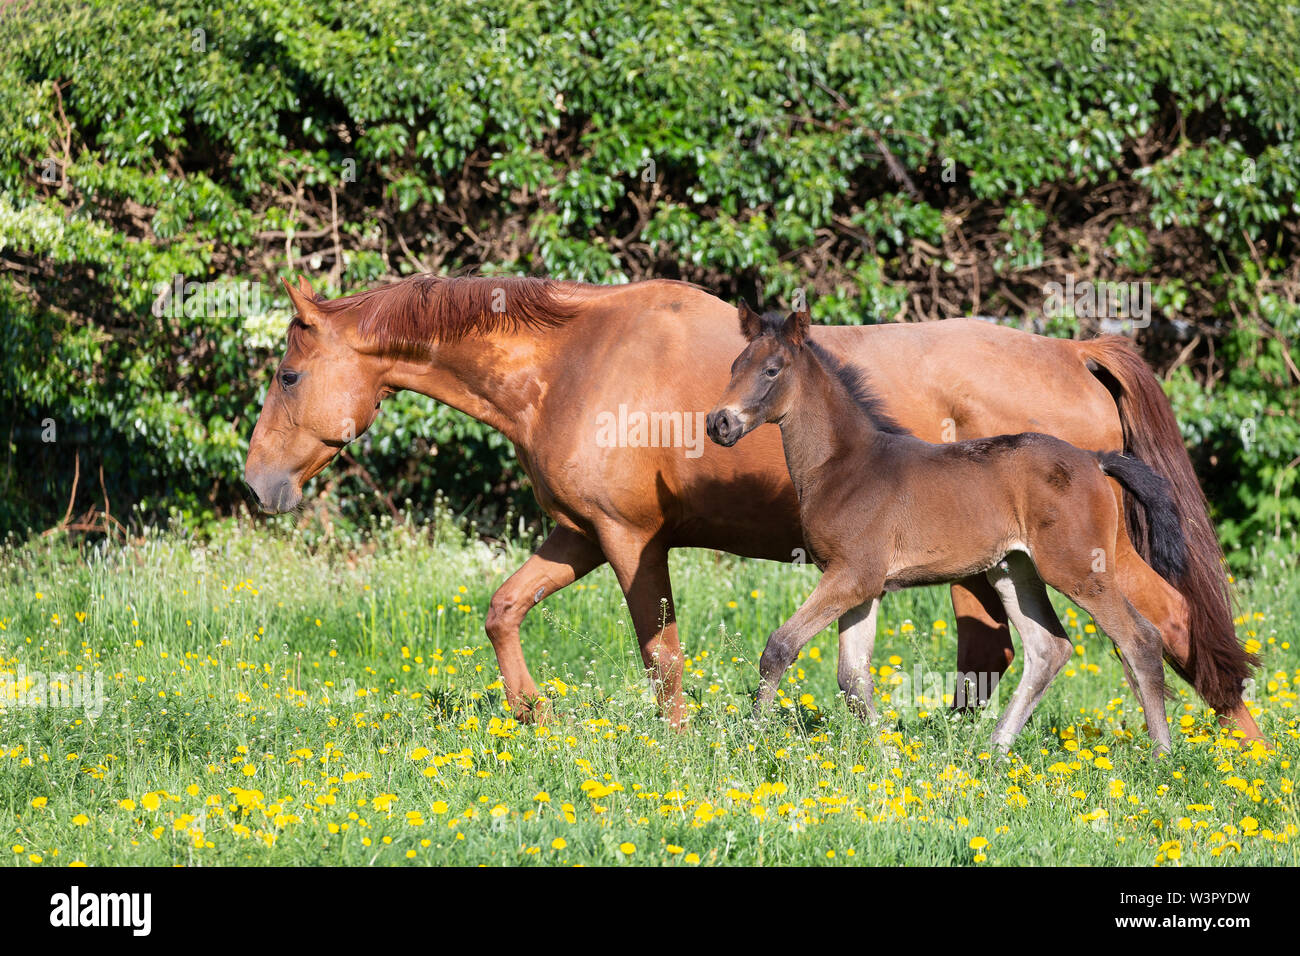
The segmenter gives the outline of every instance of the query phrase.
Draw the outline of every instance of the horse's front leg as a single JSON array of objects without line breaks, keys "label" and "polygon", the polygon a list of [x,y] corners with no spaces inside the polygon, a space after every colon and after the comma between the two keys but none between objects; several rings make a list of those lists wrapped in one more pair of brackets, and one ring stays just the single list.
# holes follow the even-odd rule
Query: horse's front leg
[{"label": "horse's front leg", "polygon": [[957,624],[957,664],[958,678],[955,685],[952,708],[959,711],[984,707],[1015,656],[1006,612],[994,588],[982,574],[952,583],[950,591]]},{"label": "horse's front leg", "polygon": [[810,596],[791,618],[769,636],[760,661],[760,682],[755,705],[755,717],[774,699],[783,675],[808,641],[847,611],[878,595],[880,591],[869,584],[864,586],[860,574],[838,571],[832,566],[826,572]]},{"label": "horse's front leg", "polygon": [[496,591],[491,600],[485,623],[485,628],[497,657],[508,701],[514,715],[522,722],[543,718],[545,702],[526,665],[520,639],[520,627],[525,615],[543,599],[568,586],[600,565],[605,560],[598,544],[562,526],[555,528],[535,554]]}]

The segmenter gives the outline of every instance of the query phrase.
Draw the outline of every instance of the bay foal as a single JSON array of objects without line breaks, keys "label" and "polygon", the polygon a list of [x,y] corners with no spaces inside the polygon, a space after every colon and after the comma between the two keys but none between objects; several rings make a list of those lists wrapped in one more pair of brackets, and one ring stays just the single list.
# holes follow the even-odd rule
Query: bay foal
[{"label": "bay foal", "polygon": [[706,421],[709,437],[727,447],[764,422],[779,424],[787,464],[797,495],[806,547],[824,575],[808,599],[768,640],[761,659],[756,714],[772,701],[784,673],[810,639],[843,614],[855,622],[841,631],[837,677],[851,708],[862,718],[873,714],[870,666],[879,598],[887,591],[985,575],[1022,638],[1025,672],[994,730],[992,743],[1005,753],[1073,649],[1049,601],[1044,581],[1084,608],[1120,650],[1128,679],[1143,707],[1148,731],[1160,753],[1169,750],[1170,734],[1165,720],[1161,633],[1125,597],[1114,563],[1124,518],[1107,475],[1115,479],[1143,505],[1151,530],[1152,560],[1163,575],[1180,575],[1187,556],[1183,535],[1165,480],[1143,463],[1115,452],[1094,453],[1045,434],[1025,433],[941,444],[922,442],[887,416],[865,380],[808,337],[809,313],[757,315],[742,302],[739,321],[748,346],[733,364],[730,385]]}]

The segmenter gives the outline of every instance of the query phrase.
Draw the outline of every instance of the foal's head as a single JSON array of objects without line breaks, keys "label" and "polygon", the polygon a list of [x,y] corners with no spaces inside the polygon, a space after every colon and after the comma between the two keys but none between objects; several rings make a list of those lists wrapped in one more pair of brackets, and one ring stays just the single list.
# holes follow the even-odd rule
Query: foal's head
[{"label": "foal's head", "polygon": [[738,308],[741,330],[749,344],[732,365],[730,383],[715,408],[706,418],[707,433],[714,442],[729,447],[758,425],[778,421],[786,414],[794,391],[795,365],[807,337],[811,317],[805,309],[783,318],[779,313],[756,314],[743,300]]},{"label": "foal's head", "polygon": [[294,509],[301,499],[303,485],[326,467],[343,447],[367,429],[376,416],[380,401],[390,391],[383,386],[384,360],[359,348],[354,323],[324,312],[304,278],[297,288],[285,283],[297,313],[289,329],[287,350],[270,386],[250,441],[244,477],[263,511],[277,513]]}]

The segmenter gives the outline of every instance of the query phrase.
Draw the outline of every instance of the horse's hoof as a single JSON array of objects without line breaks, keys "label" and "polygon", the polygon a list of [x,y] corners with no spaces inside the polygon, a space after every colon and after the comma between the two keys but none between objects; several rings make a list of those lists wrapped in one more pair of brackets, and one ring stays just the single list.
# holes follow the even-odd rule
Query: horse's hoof
[{"label": "horse's hoof", "polygon": [[522,725],[544,726],[553,716],[549,706],[549,700],[544,697],[540,697],[521,704],[516,707],[513,714],[515,720]]}]

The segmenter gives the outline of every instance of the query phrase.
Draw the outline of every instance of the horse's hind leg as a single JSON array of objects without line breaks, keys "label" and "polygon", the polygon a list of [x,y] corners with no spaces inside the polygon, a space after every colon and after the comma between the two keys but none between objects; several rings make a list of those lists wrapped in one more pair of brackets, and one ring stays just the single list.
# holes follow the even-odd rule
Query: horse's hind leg
[{"label": "horse's hind leg", "polygon": [[840,616],[837,674],[839,686],[844,693],[848,707],[858,718],[865,721],[876,717],[873,695],[873,680],[870,669],[877,629],[877,616],[880,603],[879,598],[874,598]]},{"label": "horse's hind leg", "polygon": [[1072,654],[1072,646],[1051,604],[1042,580],[1027,555],[1015,551],[986,574],[1023,642],[1025,671],[993,732],[993,745],[1005,753],[1028,720],[1049,685]]}]

